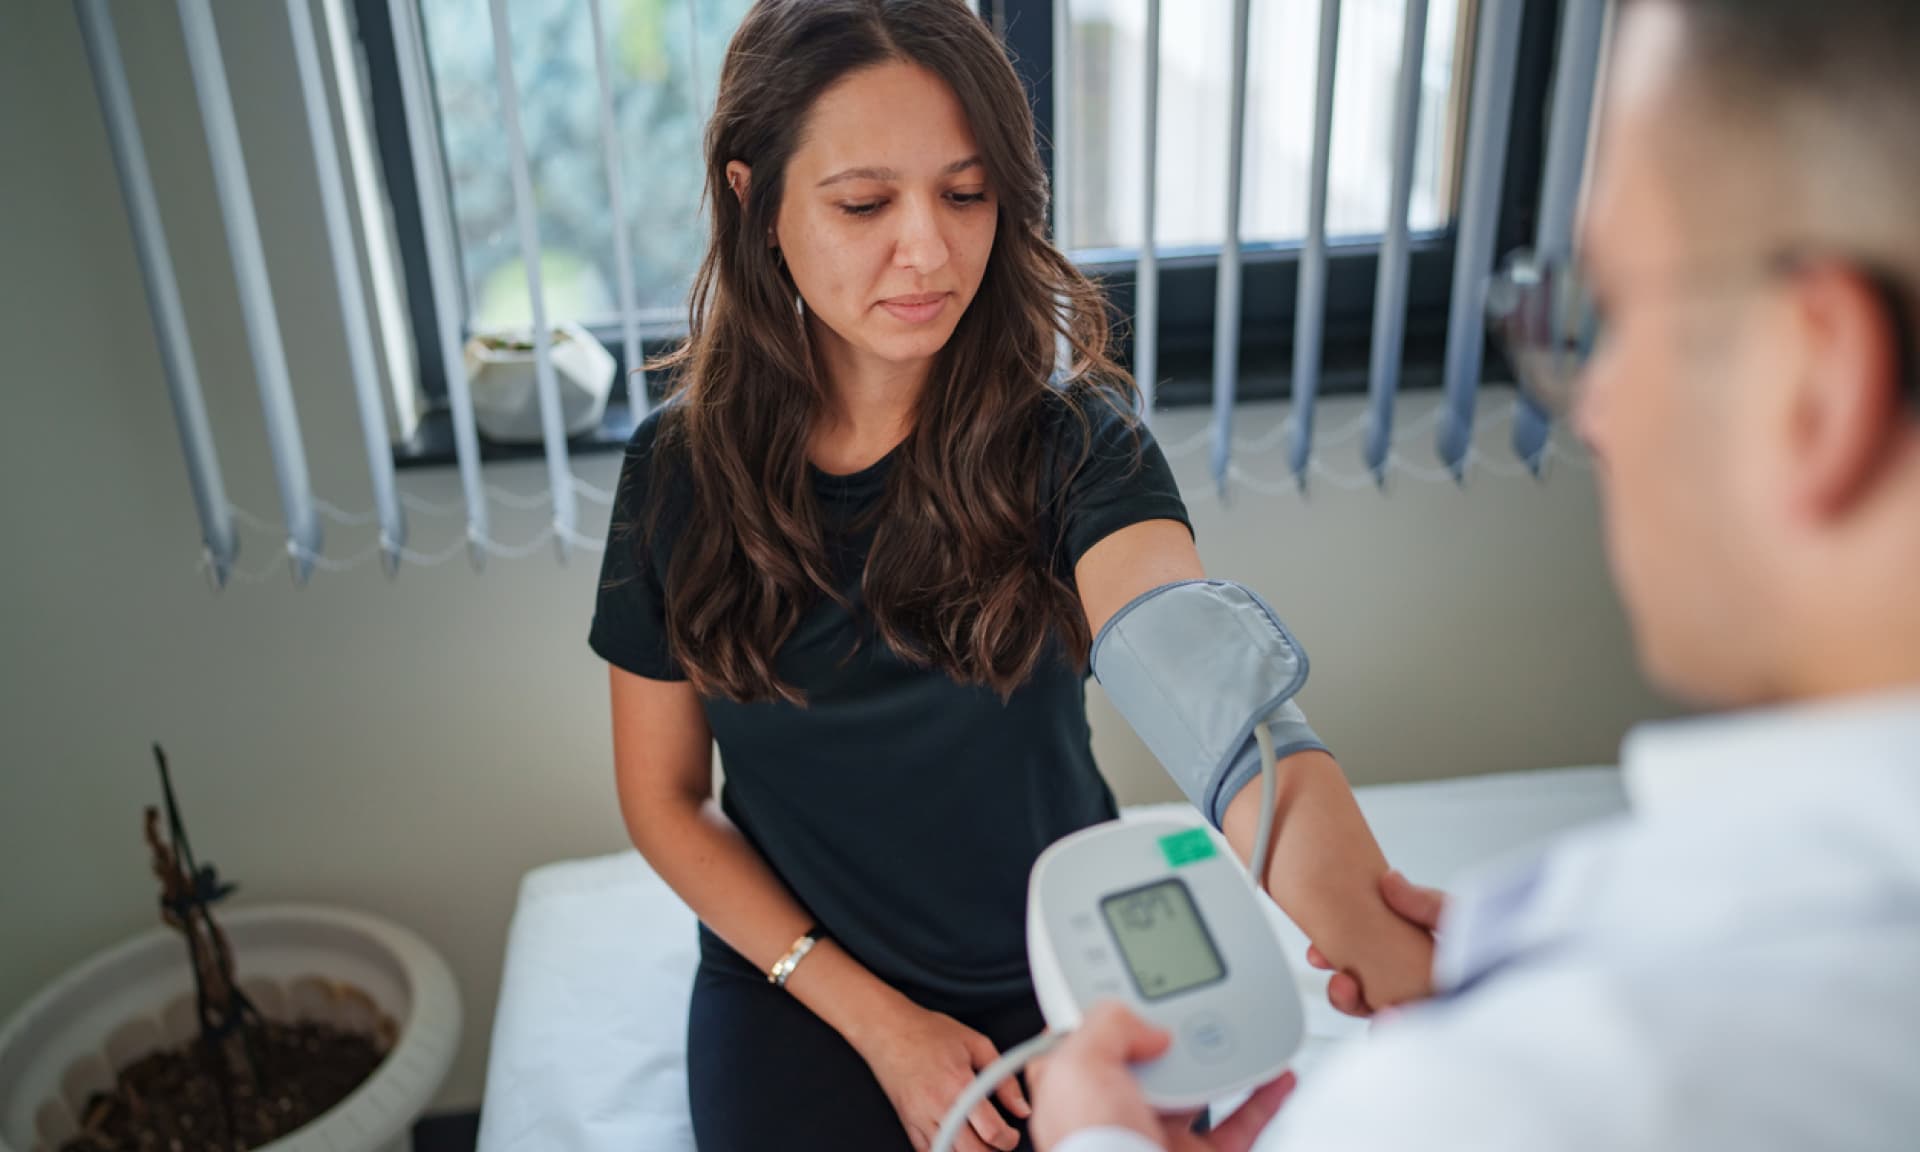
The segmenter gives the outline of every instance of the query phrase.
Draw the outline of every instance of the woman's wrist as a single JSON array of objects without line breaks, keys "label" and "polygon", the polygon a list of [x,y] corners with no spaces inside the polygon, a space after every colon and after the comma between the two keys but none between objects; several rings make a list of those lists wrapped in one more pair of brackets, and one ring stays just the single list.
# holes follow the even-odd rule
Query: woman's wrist
[{"label": "woman's wrist", "polygon": [[[1359,973],[1370,1003],[1378,991],[1383,1005],[1424,996],[1430,980],[1431,940],[1426,930],[1406,922],[1379,896],[1379,880],[1389,867],[1338,763],[1327,753],[1312,750],[1283,758],[1278,765],[1277,831],[1266,879],[1269,893],[1330,960],[1340,967]],[[1222,830],[1243,856],[1250,856],[1259,815],[1259,786],[1246,787],[1230,804]]]},{"label": "woman's wrist", "polygon": [[831,940],[823,940],[792,973],[785,988],[859,1051],[897,1015],[913,1004],[904,995],[871,973]]},{"label": "woman's wrist", "polygon": [[815,926],[799,937],[785,954],[769,968],[768,977],[771,983],[784,988],[799,965],[826,936],[823,930]]}]

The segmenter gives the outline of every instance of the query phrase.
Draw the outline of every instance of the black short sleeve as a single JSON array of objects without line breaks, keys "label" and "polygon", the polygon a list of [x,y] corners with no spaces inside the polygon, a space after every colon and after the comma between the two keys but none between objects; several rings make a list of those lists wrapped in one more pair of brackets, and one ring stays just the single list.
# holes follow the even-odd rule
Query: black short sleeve
[{"label": "black short sleeve", "polygon": [[[1083,430],[1079,420],[1067,415],[1064,464],[1069,471],[1061,507],[1063,522],[1061,558],[1069,574],[1091,547],[1116,531],[1140,522],[1161,519],[1175,520],[1193,529],[1168,461],[1144,423],[1132,420],[1097,396],[1081,403],[1087,421]],[[1078,447],[1082,442],[1090,444],[1082,459]]]},{"label": "black short sleeve", "polygon": [[[868,970],[933,1010],[958,1014],[1031,996],[1024,909],[1032,867],[1048,844],[1116,816],[1117,806],[1094,761],[1086,711],[1086,668],[1058,643],[1049,644],[1024,681],[1005,695],[903,655],[876,637],[861,582],[881,516],[899,513],[887,500],[897,458],[890,455],[854,476],[811,475],[840,596],[810,596],[776,658],[776,671],[804,698],[741,700],[706,692],[698,700],[726,769],[721,809],[810,915]],[[1187,519],[1162,453],[1098,396],[1050,392],[1047,405],[1005,431],[1033,492],[1040,532],[1010,563],[1065,564],[1117,529],[1145,519]],[[663,590],[676,551],[693,540],[694,484],[678,409],[670,404],[636,431],[623,469],[591,636],[593,649],[614,665],[650,679],[686,679],[667,652]],[[631,525],[651,522],[653,533],[636,555]]]},{"label": "black short sleeve", "polygon": [[[669,553],[646,535],[654,508],[651,501],[666,500],[672,493],[653,492],[653,459],[660,412],[653,413],[637,427],[628,444],[616,493],[589,639],[590,648],[611,664],[641,677],[656,680],[683,680],[687,678],[669,653],[665,619],[663,557]],[[664,534],[673,516],[660,516],[659,527]]]}]

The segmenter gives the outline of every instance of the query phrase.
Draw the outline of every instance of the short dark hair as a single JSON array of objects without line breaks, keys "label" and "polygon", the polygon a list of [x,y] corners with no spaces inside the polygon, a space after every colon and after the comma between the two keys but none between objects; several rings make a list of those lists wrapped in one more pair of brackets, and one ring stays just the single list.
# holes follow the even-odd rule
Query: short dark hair
[{"label": "short dark hair", "polygon": [[[1920,319],[1920,207],[1920,164],[1920,0],[1625,0],[1628,5],[1666,4],[1680,13],[1686,26],[1686,84],[1716,113],[1780,135],[1779,146],[1848,137],[1849,156],[1865,166],[1829,175],[1845,183],[1845,197],[1871,213],[1898,220],[1897,235],[1880,231],[1875,239],[1898,250],[1859,252],[1860,257],[1887,261],[1878,289],[1889,299],[1906,363],[1906,383],[1920,403],[1920,363],[1916,360],[1915,335]],[[1819,164],[1819,159],[1788,156],[1787,164]],[[1817,223],[1845,228],[1845,221],[1821,220]]]},{"label": "short dark hair", "polygon": [[[1920,108],[1920,5],[1911,0],[1653,0],[1671,5],[1684,14],[1691,34],[1689,52],[1713,93],[1777,105],[1783,101],[1812,100],[1852,106],[1857,104],[1905,106],[1910,113]],[[1910,134],[1915,126],[1910,121],[1900,126]]]}]

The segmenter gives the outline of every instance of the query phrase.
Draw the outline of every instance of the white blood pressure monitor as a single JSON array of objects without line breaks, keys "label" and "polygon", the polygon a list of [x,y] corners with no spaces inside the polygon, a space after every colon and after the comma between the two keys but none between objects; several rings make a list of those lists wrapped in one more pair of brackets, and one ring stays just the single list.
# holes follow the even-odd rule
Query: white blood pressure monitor
[{"label": "white blood pressure monitor", "polygon": [[1134,1070],[1148,1103],[1165,1112],[1192,1109],[1271,1080],[1285,1070],[1303,1038],[1303,1008],[1278,936],[1247,874],[1211,830],[1166,819],[1100,824],[1059,841],[1044,853],[1031,871],[1028,910],[1028,952],[1039,1005],[1053,1033],[1078,1028],[1086,1010],[1099,1001],[1115,999],[1174,1037],[1167,1054]]}]

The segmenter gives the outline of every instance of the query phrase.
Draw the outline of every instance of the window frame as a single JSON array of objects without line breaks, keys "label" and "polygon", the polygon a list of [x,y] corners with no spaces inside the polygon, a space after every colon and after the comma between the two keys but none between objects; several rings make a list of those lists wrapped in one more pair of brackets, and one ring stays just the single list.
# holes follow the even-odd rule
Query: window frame
[{"label": "window frame", "polygon": [[[352,0],[365,65],[373,132],[390,202],[421,389],[427,400],[418,429],[394,446],[396,467],[446,466],[455,459],[440,342],[425,335],[437,330],[435,286],[428,264],[420,189],[413,169],[388,4],[419,0]],[[1531,244],[1537,219],[1561,0],[1526,0],[1497,242],[1498,254]],[[1210,404],[1217,245],[1161,250],[1160,378],[1157,401],[1162,409]],[[1290,394],[1293,317],[1301,244],[1263,241],[1242,246],[1241,400],[1278,399]],[[1380,238],[1364,236],[1330,240],[1322,396],[1366,392]],[[1434,389],[1442,384],[1454,261],[1453,227],[1416,235],[1411,239],[1407,320],[1401,388]],[[1052,171],[1055,112],[1050,72],[1053,53],[1052,0],[980,0],[981,16],[1002,35],[1034,111],[1041,161]],[[1131,363],[1136,250],[1102,249],[1071,253],[1086,272],[1106,289],[1115,321],[1115,352],[1121,363]],[[636,424],[618,323],[588,325],[619,367],[602,427],[569,443],[574,453],[619,451]],[[1480,5],[1463,0],[1458,38],[1468,67],[1458,71],[1451,125],[1461,142],[1471,86],[1471,56]],[[643,355],[669,351],[684,335],[684,325],[643,325]],[[501,444],[481,439],[483,460],[540,458],[542,446]],[[1497,376],[1506,369],[1496,344],[1487,341],[1484,375]],[[650,374],[649,391],[657,403],[662,382]],[[429,66],[425,79],[430,93],[436,81]],[[468,337],[463,301],[461,339]]]},{"label": "window frame", "polygon": [[[1525,0],[1506,168],[1503,178],[1496,256],[1531,244],[1536,233],[1561,0]],[[1160,249],[1159,383],[1155,399],[1159,409],[1210,405],[1219,248]],[[1239,401],[1279,399],[1290,396],[1301,241],[1243,243]],[[1376,235],[1330,238],[1321,396],[1367,392],[1376,283],[1382,238]],[[1442,387],[1454,268],[1455,230],[1451,222],[1445,229],[1412,235],[1401,390],[1430,390]],[[1001,31],[1033,108],[1043,163],[1053,171],[1052,0],[981,0],[981,15]],[[1137,249],[1073,251],[1077,263],[1106,289],[1116,317],[1116,354],[1131,364]],[[1449,129],[1464,149],[1480,3],[1463,0],[1456,40],[1459,60]],[[1487,337],[1482,376],[1504,378],[1506,363],[1497,344]]]}]

